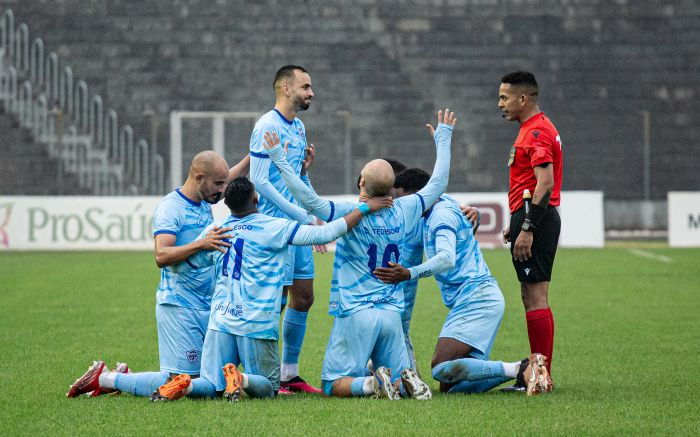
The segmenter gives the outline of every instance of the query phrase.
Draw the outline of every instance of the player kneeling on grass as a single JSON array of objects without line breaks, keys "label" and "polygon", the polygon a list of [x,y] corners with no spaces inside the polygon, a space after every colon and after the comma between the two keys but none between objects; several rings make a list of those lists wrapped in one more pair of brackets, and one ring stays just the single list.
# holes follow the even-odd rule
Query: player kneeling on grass
[{"label": "player kneeling on grass", "polygon": [[[324,393],[328,396],[344,397],[373,395],[394,400],[404,397],[419,399],[430,399],[432,395],[429,388],[410,367],[410,362],[404,338],[401,316],[404,308],[403,288],[381,282],[372,274],[377,264],[385,265],[390,260],[402,261],[401,249],[407,238],[408,231],[416,227],[427,208],[444,192],[448,185],[452,131],[456,121],[454,113],[446,109],[438,112],[438,127],[427,126],[437,150],[433,176],[425,187],[413,195],[396,200],[393,207],[364,218],[358,226],[338,240],[334,263],[329,312],[335,318],[325,355],[321,377]],[[321,198],[302,181],[286,160],[284,148],[276,134],[267,132],[264,146],[289,190],[302,207],[319,218],[328,219],[356,207],[353,202],[334,202]],[[379,195],[391,195],[395,178],[391,165],[385,160],[377,159],[369,162],[363,168],[359,182],[359,201]],[[373,376],[368,376],[366,367],[369,358],[377,368]]]},{"label": "player kneeling on grass", "polygon": [[[186,374],[176,376],[153,393],[151,400],[174,400],[183,396],[215,398],[222,392],[228,400],[237,401],[244,390],[250,397],[273,397],[280,389],[280,365],[278,353],[278,335],[285,259],[289,245],[299,246],[328,243],[335,240],[359,223],[363,215],[392,205],[391,197],[375,197],[343,217],[322,226],[308,226],[286,219],[270,217],[259,213],[257,209],[258,198],[253,183],[246,178],[237,178],[230,183],[225,192],[225,202],[232,214],[220,226],[230,228],[231,246],[225,253],[217,251],[199,252],[180,265],[178,269],[195,269],[214,265],[216,282],[208,328],[203,346],[201,378],[192,379]],[[241,363],[245,369],[245,374],[236,369]]]},{"label": "player kneeling on grass", "polygon": [[[508,363],[488,360],[504,311],[504,299],[496,281],[491,275],[474,235],[472,223],[464,217],[457,202],[447,195],[442,195],[426,212],[422,221],[424,246],[427,259],[424,263],[407,269],[399,264],[390,262],[387,267],[379,267],[374,272],[376,277],[389,284],[434,275],[441,291],[443,302],[450,310],[438,340],[431,366],[433,378],[440,381],[440,392],[455,393],[474,393],[485,392],[513,378],[531,395],[552,391],[546,368],[546,357],[540,354],[533,354],[519,362]],[[428,183],[430,176],[422,169],[407,169],[398,175],[394,184],[398,198],[418,192]]]}]

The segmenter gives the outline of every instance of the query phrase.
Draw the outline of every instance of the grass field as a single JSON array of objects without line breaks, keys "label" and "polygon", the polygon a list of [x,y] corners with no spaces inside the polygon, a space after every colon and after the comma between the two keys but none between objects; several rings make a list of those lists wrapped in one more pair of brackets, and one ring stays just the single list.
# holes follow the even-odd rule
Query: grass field
[{"label": "grass field", "polygon": [[[530,399],[519,394],[437,395],[429,402],[361,399],[331,399],[300,395],[289,398],[238,402],[184,400],[160,404],[127,395],[89,399],[65,399],[66,388],[95,359],[128,362],[133,371],[159,369],[154,314],[154,291],[159,275],[151,253],[0,253],[0,328],[2,355],[0,386],[0,431],[1,435],[114,434],[358,435],[457,434],[639,434],[700,435],[700,250],[652,248],[648,249],[559,250],[550,299],[556,322],[554,368],[555,392]],[[515,362],[528,354],[529,350],[519,292],[506,250],[490,250],[484,254],[506,297],[506,313],[491,357]],[[300,365],[304,377],[319,385],[321,363],[332,320],[326,313],[332,256],[317,256],[316,302],[311,313]],[[433,278],[421,283],[411,331],[420,366],[427,375],[436,337],[446,314]],[[429,378],[435,393],[438,384]]]}]

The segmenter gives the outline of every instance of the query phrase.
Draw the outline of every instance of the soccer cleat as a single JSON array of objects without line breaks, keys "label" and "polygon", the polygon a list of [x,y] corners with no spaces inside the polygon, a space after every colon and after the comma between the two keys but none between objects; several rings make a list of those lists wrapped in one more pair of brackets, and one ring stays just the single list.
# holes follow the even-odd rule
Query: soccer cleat
[{"label": "soccer cleat", "polygon": [[[93,391],[86,394],[87,397],[96,397],[105,394],[110,394],[117,395],[121,393],[120,391],[113,389],[108,389],[97,386],[99,387]],[[113,371],[111,372],[118,373],[129,373],[129,369],[127,364],[123,363],[117,362]]]},{"label": "soccer cleat", "polygon": [[392,383],[391,378],[391,370],[383,366],[377,368],[373,375],[374,381],[374,398],[387,398],[391,400],[400,400],[400,393]]},{"label": "soccer cleat", "polygon": [[181,374],[174,377],[154,391],[151,397],[151,401],[174,401],[184,396],[191,385],[191,377],[187,374]]},{"label": "soccer cleat", "polygon": [[300,377],[296,376],[288,381],[281,381],[280,386],[286,390],[292,392],[302,392],[307,393],[318,394],[322,393],[322,390],[312,386]]},{"label": "soccer cleat", "polygon": [[[547,393],[552,391],[551,379],[546,368],[546,357],[535,352],[528,357],[528,363],[522,374],[523,381],[526,386],[527,396],[533,396],[543,393]],[[521,368],[522,370],[523,363],[521,363]]]},{"label": "soccer cleat", "polygon": [[282,396],[293,396],[295,393],[291,391],[287,390],[282,387],[279,388],[277,395]]},{"label": "soccer cleat", "polygon": [[420,400],[427,400],[432,398],[432,394],[428,385],[423,381],[419,377],[414,369],[406,368],[401,374],[401,380],[408,397]]},{"label": "soccer cleat", "polygon": [[500,389],[501,392],[513,393],[514,392],[523,392],[527,391],[527,385],[524,378],[524,372],[529,364],[529,357],[522,360],[521,361],[515,384]]},{"label": "soccer cleat", "polygon": [[105,371],[105,365],[103,361],[94,361],[92,366],[89,367],[88,370],[71,385],[67,394],[65,395],[69,398],[73,398],[85,393],[91,392],[99,388],[99,375]]},{"label": "soccer cleat", "polygon": [[232,402],[238,402],[241,396],[243,383],[242,376],[240,372],[231,362],[223,367],[223,371],[226,382],[226,388],[224,392],[224,398]]}]

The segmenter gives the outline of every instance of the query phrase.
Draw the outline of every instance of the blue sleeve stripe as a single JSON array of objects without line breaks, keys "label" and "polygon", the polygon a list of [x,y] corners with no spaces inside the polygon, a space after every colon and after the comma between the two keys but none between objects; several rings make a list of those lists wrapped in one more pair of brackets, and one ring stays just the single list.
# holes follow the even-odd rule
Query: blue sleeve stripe
[{"label": "blue sleeve stripe", "polygon": [[329,201],[330,208],[331,210],[330,215],[327,221],[328,222],[334,221],[333,220],[335,212],[335,205],[333,201]]},{"label": "blue sleeve stripe", "polygon": [[425,207],[425,202],[423,198],[420,194],[416,193],[416,194],[419,198],[421,202],[422,208],[420,209],[424,212],[426,208]]},{"label": "blue sleeve stripe", "polygon": [[198,267],[192,263],[188,258],[186,261],[188,265],[190,265],[192,268],[196,269],[200,268]]},{"label": "blue sleeve stripe", "polygon": [[154,237],[161,234],[177,235],[177,232],[169,230],[157,230],[159,231],[155,231],[153,234]]},{"label": "blue sleeve stripe", "polygon": [[301,225],[300,223],[297,223],[288,240],[288,244],[291,244],[298,230]]},{"label": "blue sleeve stripe", "polygon": [[433,234],[437,234],[437,232],[444,229],[448,230],[452,232],[456,235],[457,233],[455,229],[448,225],[439,225],[433,232]]},{"label": "blue sleeve stripe", "polygon": [[269,158],[269,155],[261,153],[251,151],[250,154],[250,155],[254,157],[266,159]]}]

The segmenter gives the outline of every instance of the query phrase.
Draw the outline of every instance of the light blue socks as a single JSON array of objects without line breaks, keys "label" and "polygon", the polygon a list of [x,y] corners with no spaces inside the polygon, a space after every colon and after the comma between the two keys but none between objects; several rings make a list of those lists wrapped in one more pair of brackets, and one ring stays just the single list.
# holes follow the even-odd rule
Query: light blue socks
[{"label": "light blue socks", "polygon": [[151,395],[155,390],[166,382],[170,375],[168,372],[141,372],[137,373],[121,373],[116,376],[114,385],[117,390],[139,396],[147,397]]}]

